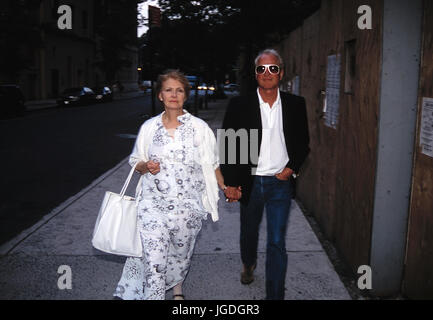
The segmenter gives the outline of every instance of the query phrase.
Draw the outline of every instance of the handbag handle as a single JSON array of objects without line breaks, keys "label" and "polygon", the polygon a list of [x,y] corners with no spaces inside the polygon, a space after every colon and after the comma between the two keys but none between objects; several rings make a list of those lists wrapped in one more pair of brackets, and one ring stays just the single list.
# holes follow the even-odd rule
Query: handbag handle
[{"label": "handbag handle", "polygon": [[120,195],[122,197],[123,197],[127,189],[133,174],[138,163],[138,161],[131,169],[129,174],[121,190]]}]

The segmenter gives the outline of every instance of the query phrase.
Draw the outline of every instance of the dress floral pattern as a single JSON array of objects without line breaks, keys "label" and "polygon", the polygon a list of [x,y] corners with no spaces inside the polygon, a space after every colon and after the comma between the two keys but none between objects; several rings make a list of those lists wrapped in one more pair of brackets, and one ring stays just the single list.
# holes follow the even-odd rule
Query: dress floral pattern
[{"label": "dress floral pattern", "polygon": [[162,123],[162,115],[158,118],[157,128],[148,151],[149,159],[160,162],[160,172],[155,175],[148,173],[142,178],[143,188],[138,200],[138,226],[143,246],[143,258],[128,257],[114,295],[126,300],[165,300],[165,292],[180,282],[184,280],[188,272],[196,238],[202,227],[202,219],[206,219],[208,213],[204,208],[201,200],[205,187],[201,166],[198,162],[198,147],[190,114],[186,113],[177,118],[181,124],[175,131],[174,138],[170,136]]}]

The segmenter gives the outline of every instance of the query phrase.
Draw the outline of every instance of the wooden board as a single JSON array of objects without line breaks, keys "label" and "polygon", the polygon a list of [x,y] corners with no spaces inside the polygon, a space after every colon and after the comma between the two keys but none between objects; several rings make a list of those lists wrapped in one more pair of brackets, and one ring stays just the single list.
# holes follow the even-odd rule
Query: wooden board
[{"label": "wooden board", "polygon": [[415,299],[433,299],[433,158],[421,153],[421,149],[419,146],[420,126],[422,102],[423,97],[433,98],[433,18],[433,1],[425,0],[424,5],[422,56],[421,67],[418,114],[417,137],[414,163],[412,189],[409,223],[403,291],[409,297]]},{"label": "wooden board", "polygon": [[[302,60],[301,93],[307,100],[307,104],[311,142],[311,151],[298,181],[298,197],[309,211],[313,213],[328,238],[333,241],[342,256],[351,267],[354,273],[360,265],[369,263],[376,163],[377,151],[377,123],[379,103],[379,91],[381,52],[381,38],[382,34],[381,21],[383,9],[382,1],[349,1],[336,0],[322,2],[321,10],[305,21],[302,27]],[[323,106],[320,90],[326,89],[327,56],[341,53],[342,63],[339,122],[336,130],[324,125],[322,110]],[[353,82],[353,94],[344,94],[345,41],[356,40],[356,76]],[[370,5],[373,13],[373,30],[358,30],[357,25],[358,16],[357,8],[364,4]]]}]

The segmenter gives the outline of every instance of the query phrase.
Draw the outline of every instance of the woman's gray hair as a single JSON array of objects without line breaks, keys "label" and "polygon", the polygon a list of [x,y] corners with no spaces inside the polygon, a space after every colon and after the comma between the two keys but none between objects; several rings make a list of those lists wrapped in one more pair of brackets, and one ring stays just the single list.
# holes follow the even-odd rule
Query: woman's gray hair
[{"label": "woman's gray hair", "polygon": [[262,55],[269,54],[274,55],[278,59],[280,68],[284,63],[282,58],[278,52],[276,50],[272,49],[265,49],[259,53],[255,59],[255,66],[259,65],[258,64],[258,62]]}]

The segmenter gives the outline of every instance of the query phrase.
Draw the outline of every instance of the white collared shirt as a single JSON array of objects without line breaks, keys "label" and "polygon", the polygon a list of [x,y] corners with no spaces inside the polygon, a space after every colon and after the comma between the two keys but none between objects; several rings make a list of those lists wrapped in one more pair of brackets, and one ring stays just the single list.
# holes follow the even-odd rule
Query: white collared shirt
[{"label": "white collared shirt", "polygon": [[271,108],[269,104],[263,101],[258,88],[257,93],[259,101],[263,131],[262,132],[262,138],[260,151],[256,173],[256,175],[265,176],[271,176],[281,172],[285,167],[289,160],[286,147],[283,126],[282,108],[280,94],[278,90],[277,98]]}]

